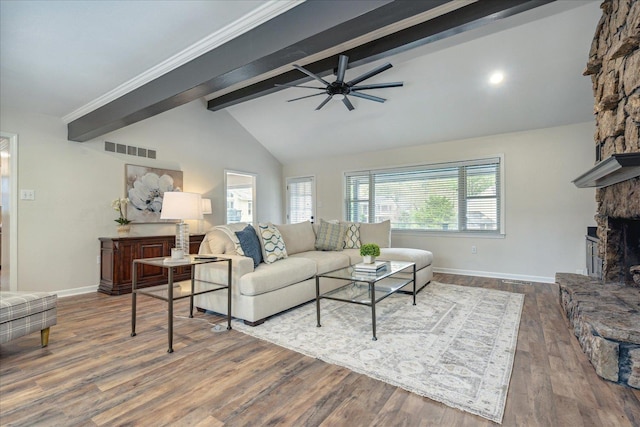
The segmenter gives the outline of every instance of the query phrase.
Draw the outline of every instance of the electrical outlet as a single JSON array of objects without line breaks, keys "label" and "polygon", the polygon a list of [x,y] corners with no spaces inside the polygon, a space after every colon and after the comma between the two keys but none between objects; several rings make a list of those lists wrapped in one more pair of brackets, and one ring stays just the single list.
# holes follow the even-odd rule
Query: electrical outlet
[{"label": "electrical outlet", "polygon": [[471,253],[473,254],[477,254],[477,248],[474,244],[471,248]]},{"label": "electrical outlet", "polygon": [[33,190],[21,189],[20,192],[20,199],[23,200],[35,200],[35,191]]}]

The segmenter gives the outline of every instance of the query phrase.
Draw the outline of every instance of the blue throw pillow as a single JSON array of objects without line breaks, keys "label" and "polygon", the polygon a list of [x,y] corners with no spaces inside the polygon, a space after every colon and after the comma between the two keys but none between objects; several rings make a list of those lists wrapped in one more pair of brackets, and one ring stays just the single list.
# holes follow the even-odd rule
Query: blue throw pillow
[{"label": "blue throw pillow", "polygon": [[243,230],[235,233],[239,240],[240,244],[245,256],[253,258],[254,263],[254,268],[258,266],[262,261],[262,253],[260,243],[254,228],[250,225],[247,225]]}]

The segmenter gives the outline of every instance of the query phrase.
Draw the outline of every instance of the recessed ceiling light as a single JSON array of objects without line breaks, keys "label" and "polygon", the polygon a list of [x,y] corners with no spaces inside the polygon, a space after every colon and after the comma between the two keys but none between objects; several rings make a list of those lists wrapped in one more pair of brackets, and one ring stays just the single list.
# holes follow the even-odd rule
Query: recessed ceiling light
[{"label": "recessed ceiling light", "polygon": [[489,79],[490,83],[496,85],[500,83],[504,80],[504,74],[500,71],[496,71],[491,75]]}]

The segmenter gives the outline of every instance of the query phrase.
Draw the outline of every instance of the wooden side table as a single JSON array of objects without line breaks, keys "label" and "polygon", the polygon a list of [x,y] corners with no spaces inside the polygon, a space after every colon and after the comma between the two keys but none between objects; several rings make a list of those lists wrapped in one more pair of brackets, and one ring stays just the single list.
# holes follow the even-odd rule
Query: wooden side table
[{"label": "wooden side table", "polygon": [[[226,289],[228,297],[227,323],[227,330],[231,330],[232,260],[228,258],[216,257],[203,257],[191,255],[186,260],[177,262],[173,261],[167,262],[167,258],[162,257],[158,258],[139,259],[133,260],[132,275],[132,300],[131,337],[136,336],[136,299],[138,294],[144,295],[160,299],[168,303],[168,353],[173,353],[173,302],[179,299],[190,298],[190,310],[189,317],[193,318],[193,296]],[[137,264],[159,267],[168,271],[168,284],[143,288],[137,288]],[[221,284],[195,279],[195,266],[215,262],[228,262],[228,270],[227,284]],[[174,271],[187,266],[191,266],[191,283],[190,290],[185,292],[180,286],[174,286]],[[208,289],[195,292],[195,286],[196,281]]]}]

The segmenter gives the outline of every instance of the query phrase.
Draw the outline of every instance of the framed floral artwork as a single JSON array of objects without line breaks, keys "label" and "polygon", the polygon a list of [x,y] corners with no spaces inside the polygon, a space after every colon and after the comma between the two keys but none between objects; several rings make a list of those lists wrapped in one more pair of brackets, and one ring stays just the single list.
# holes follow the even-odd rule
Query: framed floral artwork
[{"label": "framed floral artwork", "polygon": [[183,187],[183,172],[179,171],[127,164],[125,166],[126,190],[126,194],[129,200],[127,207],[127,218],[135,223],[145,223],[168,222],[165,220],[161,220],[160,217],[164,193],[170,191],[182,191]]}]

